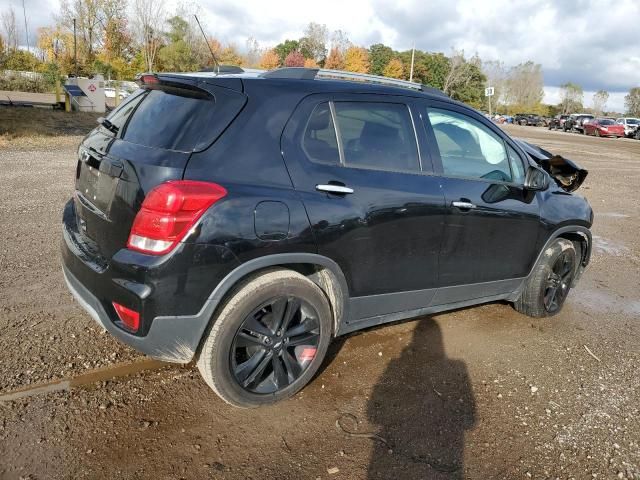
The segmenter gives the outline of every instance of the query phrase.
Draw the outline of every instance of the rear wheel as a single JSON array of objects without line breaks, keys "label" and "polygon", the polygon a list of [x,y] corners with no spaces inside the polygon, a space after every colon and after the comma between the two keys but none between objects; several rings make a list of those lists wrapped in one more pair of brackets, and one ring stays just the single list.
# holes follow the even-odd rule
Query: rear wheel
[{"label": "rear wheel", "polygon": [[236,288],[217,316],[205,340],[198,358],[198,367],[206,383],[226,402],[238,407],[255,407],[273,403],[292,396],[309,382],[320,366],[325,355],[331,338],[331,310],[325,295],[317,285],[299,273],[289,270],[271,270],[249,279]]},{"label": "rear wheel", "polygon": [[532,317],[545,317],[554,315],[560,312],[570,290],[577,268],[578,257],[574,244],[567,239],[559,238],[546,248],[534,270],[526,282],[520,297],[514,304],[515,310]]}]

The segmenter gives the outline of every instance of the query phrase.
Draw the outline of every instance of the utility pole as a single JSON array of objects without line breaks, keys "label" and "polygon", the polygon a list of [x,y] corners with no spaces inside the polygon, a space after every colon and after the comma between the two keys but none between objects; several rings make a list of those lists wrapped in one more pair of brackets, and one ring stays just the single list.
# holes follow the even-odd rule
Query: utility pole
[{"label": "utility pole", "polygon": [[410,77],[409,82],[413,81],[414,62],[415,52],[415,43],[413,44],[411,60]]},{"label": "utility pole", "polygon": [[23,10],[24,19],[25,25],[25,31],[27,46],[27,50],[30,51],[29,36],[28,32],[27,19],[26,13],[25,2],[26,1],[22,0]]},{"label": "utility pole", "polygon": [[74,17],[73,22],[74,43],[74,58],[75,74],[76,78],[78,77],[78,73],[77,52],[77,45],[76,24],[76,20]]}]

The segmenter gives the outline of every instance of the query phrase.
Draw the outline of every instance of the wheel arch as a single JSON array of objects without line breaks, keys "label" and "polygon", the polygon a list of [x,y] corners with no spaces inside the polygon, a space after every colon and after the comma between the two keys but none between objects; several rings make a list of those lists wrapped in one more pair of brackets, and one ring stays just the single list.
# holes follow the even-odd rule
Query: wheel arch
[{"label": "wheel arch", "polygon": [[230,272],[216,287],[209,297],[198,315],[207,319],[200,335],[200,344],[207,329],[214,320],[214,315],[227,296],[239,282],[251,275],[258,275],[261,271],[276,268],[291,269],[305,276],[311,280],[323,290],[330,305],[333,317],[332,325],[334,336],[347,314],[349,294],[346,279],[341,269],[333,260],[317,254],[307,253],[286,253],[270,255],[253,259],[243,263]]},{"label": "wheel arch", "polygon": [[543,246],[540,250],[533,265],[529,276],[532,274],[541,257],[545,251],[553,241],[559,238],[563,238],[572,242],[579,250],[581,256],[579,265],[572,287],[576,284],[590,260],[592,245],[592,235],[589,229],[585,227],[577,225],[571,225],[562,227],[552,232]]}]

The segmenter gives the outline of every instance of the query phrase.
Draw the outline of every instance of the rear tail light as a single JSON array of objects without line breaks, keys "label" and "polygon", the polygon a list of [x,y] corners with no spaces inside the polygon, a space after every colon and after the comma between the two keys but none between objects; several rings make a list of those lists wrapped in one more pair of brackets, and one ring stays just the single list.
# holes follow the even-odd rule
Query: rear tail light
[{"label": "rear tail light", "polygon": [[149,254],[161,255],[170,252],[187,234],[191,228],[208,208],[227,194],[226,190],[219,184],[196,181],[181,180],[166,182],[156,187],[148,194],[134,220],[127,244],[127,248]]},{"label": "rear tail light", "polygon": [[139,328],[140,324],[140,320],[139,313],[122,305],[115,302],[111,302],[119,318],[126,330],[133,332],[137,332]]}]

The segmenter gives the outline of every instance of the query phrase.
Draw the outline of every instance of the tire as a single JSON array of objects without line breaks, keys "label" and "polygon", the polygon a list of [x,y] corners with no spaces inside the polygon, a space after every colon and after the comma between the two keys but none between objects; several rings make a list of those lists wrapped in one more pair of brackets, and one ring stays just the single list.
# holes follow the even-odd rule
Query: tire
[{"label": "tire", "polygon": [[557,238],[545,250],[525,284],[522,293],[513,305],[517,311],[531,317],[538,318],[553,316],[560,312],[567,297],[576,274],[578,256],[574,244],[567,239]]},{"label": "tire", "polygon": [[[332,336],[332,315],[329,303],[323,291],[315,283],[293,270],[274,269],[260,273],[241,282],[231,293],[215,317],[209,331],[205,336],[197,361],[198,368],[205,382],[226,402],[236,407],[249,408],[271,404],[290,397],[304,387],[313,377],[322,363]],[[287,322],[287,315],[291,310],[293,314],[288,325],[279,332],[274,319],[281,318],[280,322]]]}]

